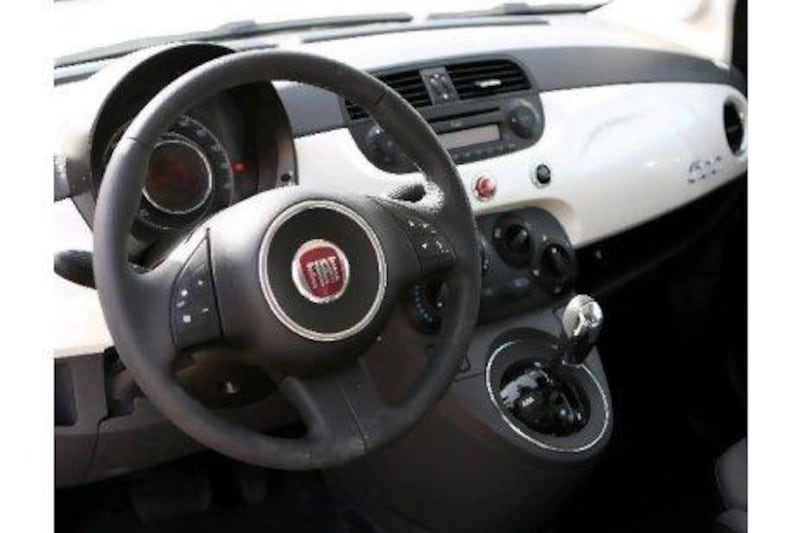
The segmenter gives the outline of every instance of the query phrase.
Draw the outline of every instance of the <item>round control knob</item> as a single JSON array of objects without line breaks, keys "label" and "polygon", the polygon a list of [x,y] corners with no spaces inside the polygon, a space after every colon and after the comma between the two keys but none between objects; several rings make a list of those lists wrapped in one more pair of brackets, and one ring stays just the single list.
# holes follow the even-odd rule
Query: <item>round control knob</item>
[{"label": "round control knob", "polygon": [[508,114],[507,119],[510,127],[515,134],[524,139],[529,139],[534,136],[538,118],[536,113],[530,104],[520,101],[513,105]]},{"label": "round control knob", "polygon": [[542,247],[537,263],[534,267],[533,272],[541,284],[552,291],[557,294],[562,292],[571,283],[574,278],[576,269],[573,254],[564,245],[555,242],[551,242]]},{"label": "round control knob", "polygon": [[526,223],[517,217],[512,216],[502,218],[498,221],[493,230],[493,239],[495,248],[500,256],[511,266],[523,268],[527,266],[534,252],[534,243],[531,237],[531,232]]},{"label": "round control knob", "polygon": [[366,138],[366,143],[370,156],[380,164],[390,166],[397,164],[401,156],[401,152],[399,147],[391,136],[378,126],[373,126],[368,132]]}]

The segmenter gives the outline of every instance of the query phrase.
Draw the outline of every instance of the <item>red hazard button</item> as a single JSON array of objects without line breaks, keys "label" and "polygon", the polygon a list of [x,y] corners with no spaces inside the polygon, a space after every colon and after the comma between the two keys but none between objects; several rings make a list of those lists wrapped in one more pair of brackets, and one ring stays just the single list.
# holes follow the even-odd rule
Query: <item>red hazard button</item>
[{"label": "red hazard button", "polygon": [[482,201],[487,201],[491,199],[495,196],[497,188],[495,181],[490,177],[486,175],[481,175],[475,180],[473,190],[476,197]]}]

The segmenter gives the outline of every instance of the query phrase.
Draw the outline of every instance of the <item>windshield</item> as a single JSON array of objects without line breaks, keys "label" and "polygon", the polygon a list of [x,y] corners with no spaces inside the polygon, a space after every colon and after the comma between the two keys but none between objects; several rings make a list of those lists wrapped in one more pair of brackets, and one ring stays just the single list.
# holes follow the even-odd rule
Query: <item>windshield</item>
[{"label": "windshield", "polygon": [[[423,20],[432,14],[483,11],[497,7],[501,0],[405,0],[390,2],[355,0],[342,0],[323,2],[316,0],[225,0],[213,2],[201,2],[197,0],[54,0],[55,57],[60,57],[122,42],[166,35],[175,35],[212,30],[226,24],[247,21],[266,23],[347,16],[408,13],[416,20]],[[604,2],[597,0],[535,0],[527,2],[528,6],[591,6]],[[519,8],[526,4],[514,4],[506,7]]]}]

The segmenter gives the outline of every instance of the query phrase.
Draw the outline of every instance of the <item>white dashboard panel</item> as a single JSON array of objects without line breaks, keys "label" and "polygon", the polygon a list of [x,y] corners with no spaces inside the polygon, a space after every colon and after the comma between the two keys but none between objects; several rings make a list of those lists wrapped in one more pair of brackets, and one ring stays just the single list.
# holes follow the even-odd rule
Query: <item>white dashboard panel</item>
[{"label": "white dashboard panel", "polygon": [[[541,95],[545,118],[544,136],[534,146],[518,152],[459,166],[465,188],[471,189],[476,177],[490,175],[497,182],[497,193],[491,201],[479,201],[472,195],[473,210],[476,214],[534,205],[546,208],[558,218],[577,248],[641,224],[697,198],[742,174],[747,168],[747,154],[733,155],[727,145],[723,128],[723,104],[728,98],[737,99],[746,111],[746,98],[734,88],[721,85],[682,83],[653,83],[607,86],[548,92]],[[394,175],[375,168],[359,150],[348,130],[340,129],[299,138],[296,142],[299,180],[302,185],[345,191],[380,194],[406,180],[422,180],[419,174]],[[547,187],[537,187],[531,179],[532,169],[543,162],[552,170],[552,181]],[[689,169],[694,161],[711,162],[706,177],[690,183]]]}]

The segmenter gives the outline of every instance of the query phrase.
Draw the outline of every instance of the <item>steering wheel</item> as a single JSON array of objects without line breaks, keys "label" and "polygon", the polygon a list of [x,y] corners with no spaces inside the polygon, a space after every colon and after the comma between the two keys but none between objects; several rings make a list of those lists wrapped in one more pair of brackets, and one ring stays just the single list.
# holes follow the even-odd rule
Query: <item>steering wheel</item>
[{"label": "steering wheel", "polygon": [[[168,85],[142,109],[117,144],[101,183],[94,219],[94,273],[104,316],[119,355],[144,393],[164,415],[193,439],[226,455],[252,464],[283,469],[315,469],[343,464],[393,440],[412,427],[443,396],[462,361],[477,317],[480,277],[478,243],[469,200],[451,159],[423,118],[394,91],[367,73],[319,56],[280,51],[256,51],[227,55],[199,66]],[[131,266],[126,245],[142,194],[150,154],[159,137],[187,109],[220,92],[239,85],[270,80],[298,81],[327,89],[361,105],[396,140],[425,177],[424,193],[418,201],[361,195],[339,195],[298,186],[265,191],[225,209],[202,224],[160,264],[147,271]],[[209,342],[223,342],[236,348],[234,357],[267,373],[297,410],[306,426],[305,435],[295,438],[269,436],[219,416],[188,393],[176,380],[172,369],[180,352]],[[421,374],[398,401],[389,403],[380,396],[361,356],[379,338],[392,309],[407,286],[434,272],[448,285],[451,294],[437,344]]]}]

